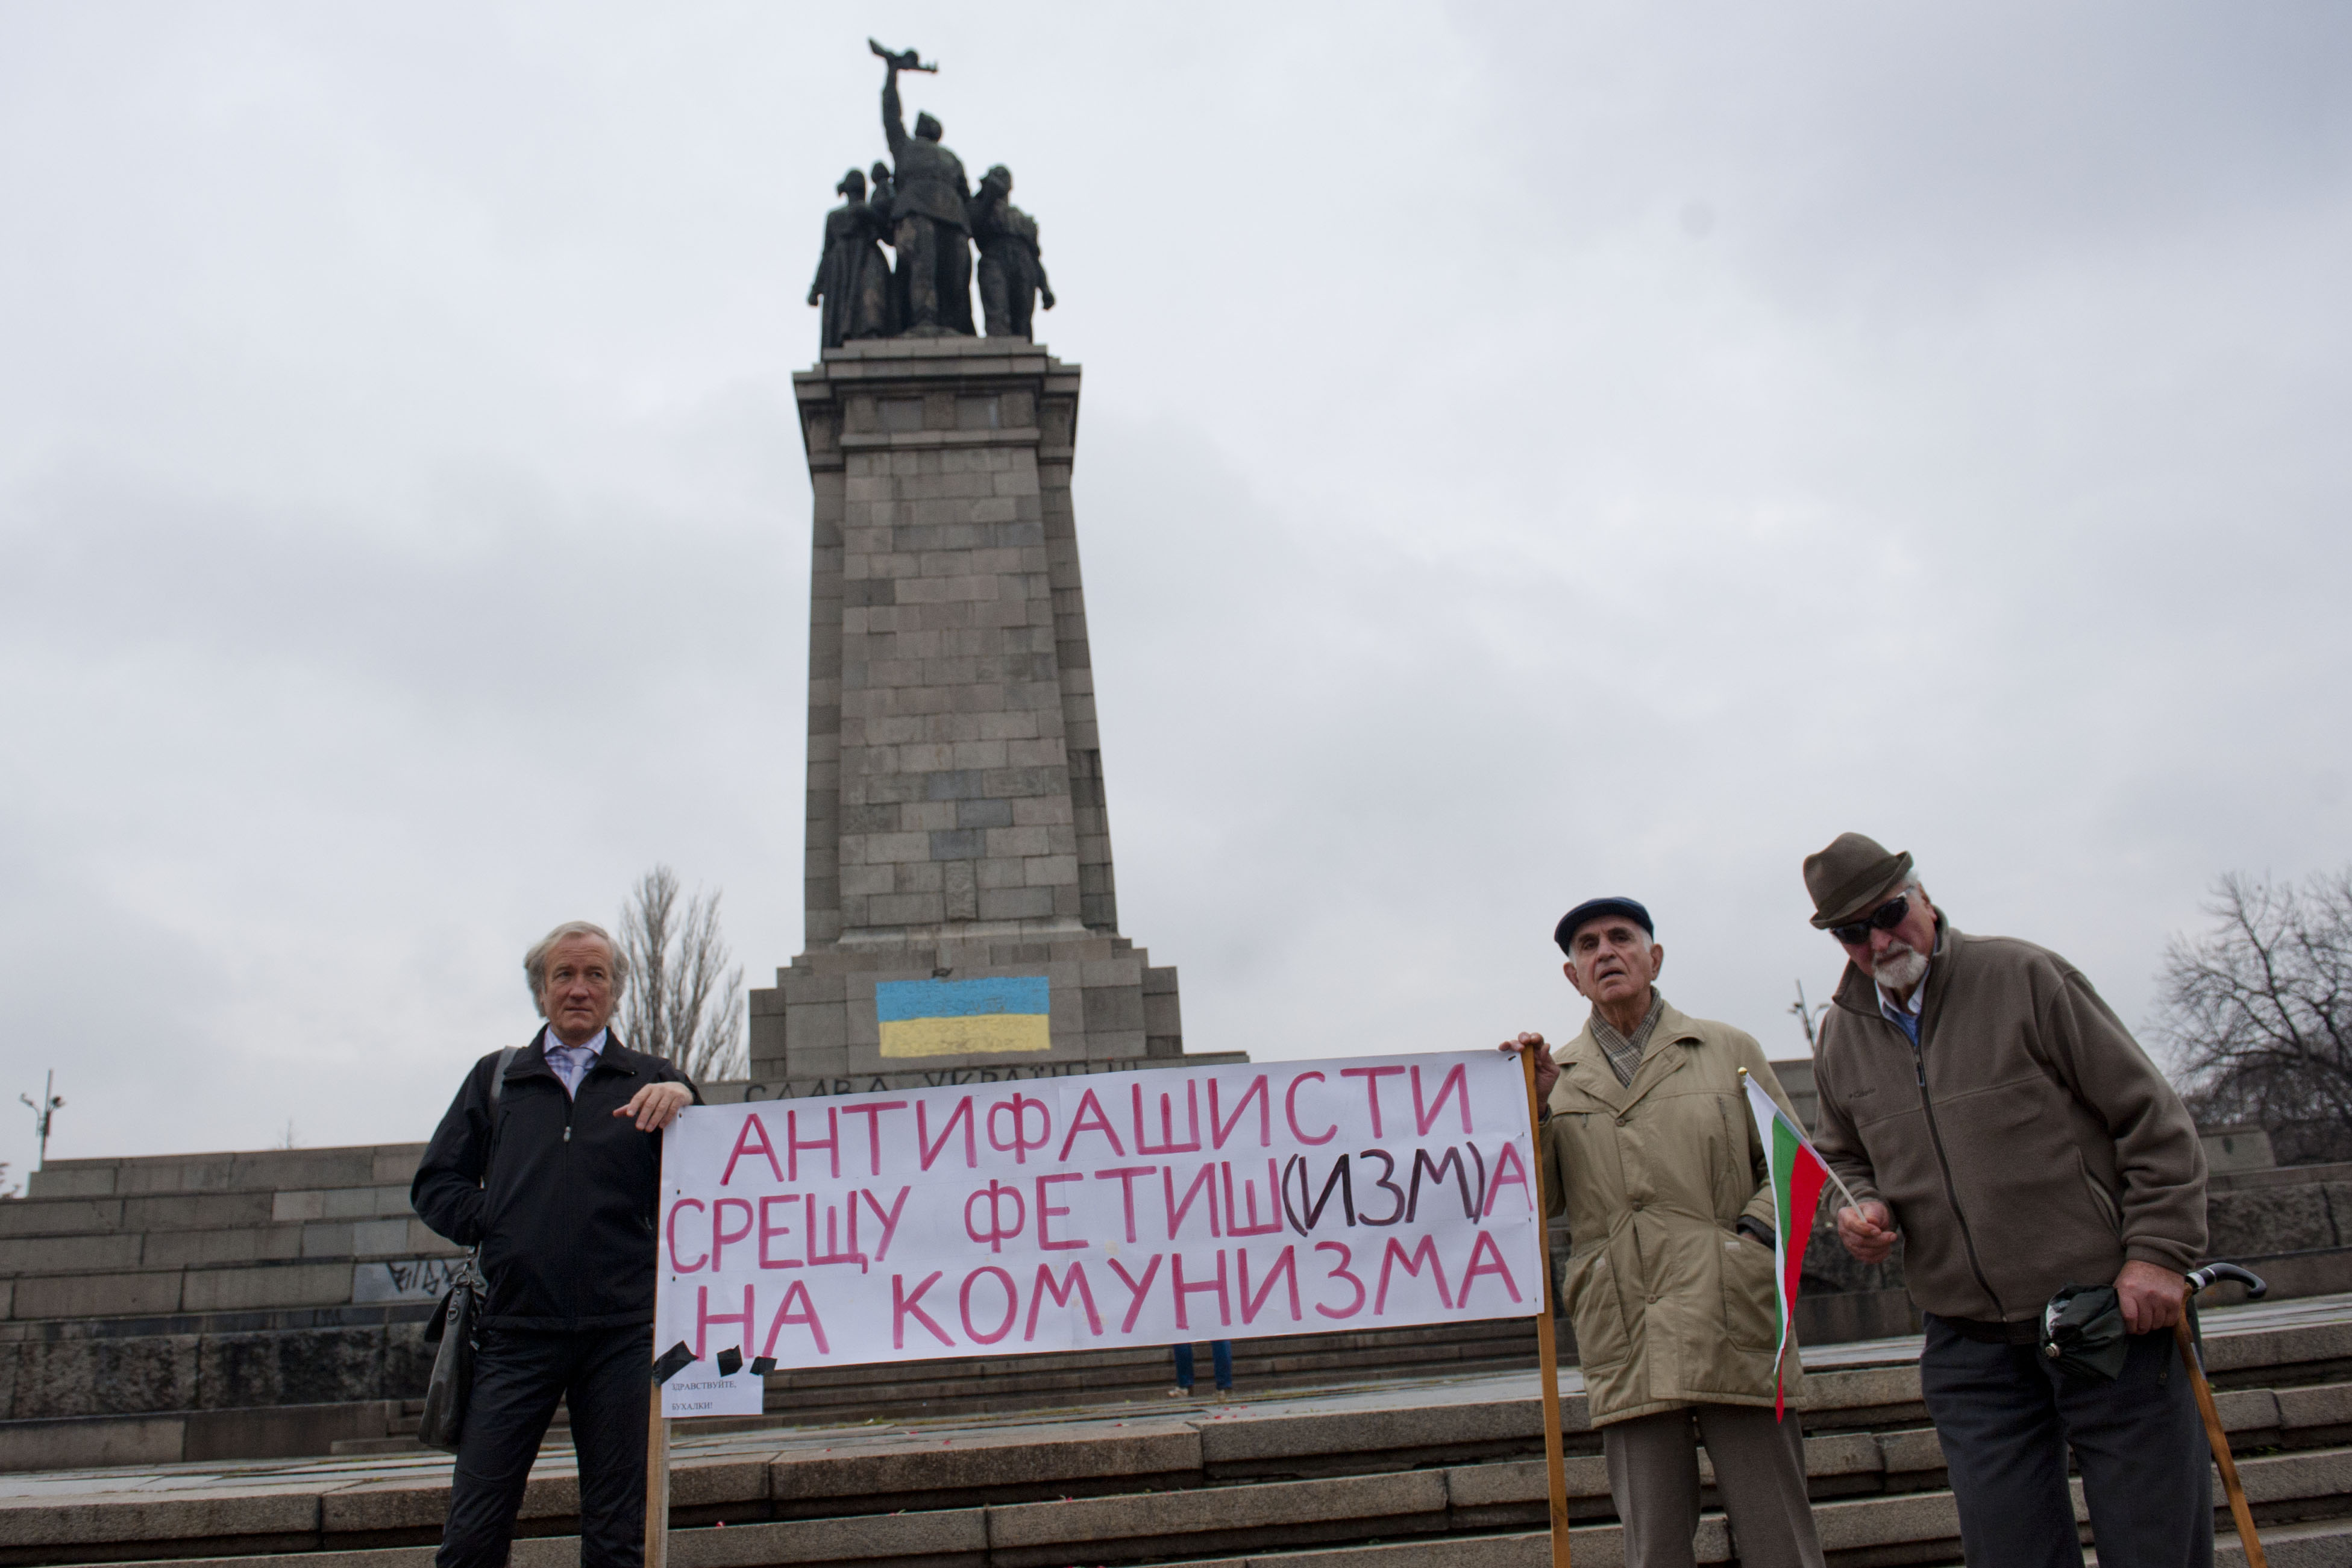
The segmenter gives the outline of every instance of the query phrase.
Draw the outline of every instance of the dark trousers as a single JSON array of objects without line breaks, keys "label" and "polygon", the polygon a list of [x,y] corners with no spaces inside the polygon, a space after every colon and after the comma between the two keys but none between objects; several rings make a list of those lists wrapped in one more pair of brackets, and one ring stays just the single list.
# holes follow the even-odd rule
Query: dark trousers
[{"label": "dark trousers", "polygon": [[1696,1448],[1704,1441],[1742,1568],[1822,1568],[1823,1557],[1809,1500],[1801,1424],[1794,1409],[1779,1421],[1766,1406],[1699,1405],[1607,1424],[1601,1428],[1612,1496],[1622,1523],[1625,1568],[1695,1568],[1695,1536],[1700,1519],[1702,1487]]},{"label": "dark trousers", "polygon": [[649,1328],[633,1327],[569,1331],[483,1330],[453,1476],[450,1503],[436,1568],[502,1568],[508,1560],[516,1517],[540,1445],[560,1399],[568,1401],[577,1460],[583,1568],[642,1568],[650,1365]]},{"label": "dark trousers", "polygon": [[2079,1379],[2046,1364],[2032,1347],[1972,1342],[1930,1313],[1920,1368],[1926,1405],[1938,1436],[1956,1498],[1967,1561],[2018,1568],[2081,1568],[2082,1552],[2068,1488],[2068,1449],[2081,1471],[2100,1568],[2209,1568],[2214,1559],[2210,1455],[2188,1377],[2169,1331],[2132,1337],[2125,1370],[2113,1384]]},{"label": "dark trousers", "polygon": [[[1231,1341],[1218,1340],[1211,1342],[1214,1384],[1219,1390],[1230,1390],[1233,1385],[1233,1361]],[[1188,1391],[1193,1386],[1195,1370],[1194,1345],[1187,1342],[1172,1347],[1177,1384]]]}]

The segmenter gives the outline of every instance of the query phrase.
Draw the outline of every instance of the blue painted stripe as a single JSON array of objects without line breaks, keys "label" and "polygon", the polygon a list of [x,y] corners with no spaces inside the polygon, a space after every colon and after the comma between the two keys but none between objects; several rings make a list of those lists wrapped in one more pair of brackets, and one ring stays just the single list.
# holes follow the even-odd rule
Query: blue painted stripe
[{"label": "blue painted stripe", "polygon": [[1049,984],[1045,975],[990,977],[963,980],[940,979],[877,983],[876,991],[877,1022],[1000,1015],[1046,1015],[1049,1011]]}]

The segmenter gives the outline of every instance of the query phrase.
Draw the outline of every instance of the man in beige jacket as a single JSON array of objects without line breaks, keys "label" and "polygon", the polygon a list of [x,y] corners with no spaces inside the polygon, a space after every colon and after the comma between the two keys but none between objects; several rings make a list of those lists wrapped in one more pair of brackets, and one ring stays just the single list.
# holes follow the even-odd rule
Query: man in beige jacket
[{"label": "man in beige jacket", "polygon": [[[1857,1200],[1837,1215],[1842,1240],[1858,1259],[1878,1262],[1902,1239],[1906,1281],[1927,1324],[1920,1382],[1953,1484],[1967,1561],[2015,1568],[2079,1568],[2082,1557],[2067,1477],[2069,1448],[2079,1465],[2101,1568],[2210,1568],[2213,1551],[2210,1466],[2192,1393],[2168,1331],[2183,1311],[2185,1279],[2206,1244],[2204,1157],[2195,1126],[2174,1090],[2082,974],[2053,952],[2013,939],[1961,934],[1929,900],[1909,857],[1849,833],[1803,862],[1816,927],[1831,931],[1850,961],[1820,1035],[1816,1145]],[[2062,1373],[2035,1352],[2039,1315],[2062,1288],[2113,1283],[2131,1339],[2123,1372],[2111,1383]]]},{"label": "man in beige jacket", "polygon": [[1566,1211],[1571,1240],[1564,1283],[1593,1426],[1600,1428],[1628,1568],[1692,1568],[1701,1490],[1696,1443],[1705,1441],[1744,1568],[1821,1568],[1823,1560],[1808,1501],[1801,1428],[1794,1405],[1803,1375],[1792,1348],[1784,1371],[1790,1408],[1777,1423],[1773,1207],[1764,1153],[1738,1071],[1744,1067],[1785,1110],[1790,1103],[1752,1037],[1722,1024],[1685,1017],[1666,1004],[1653,985],[1664,960],[1648,910],[1630,898],[1580,903],[1554,930],[1570,984],[1593,1005],[1588,1026],[1554,1057],[1539,1034],[1522,1034],[1503,1050],[1536,1049],[1538,1092],[1546,1098],[1540,1163],[1549,1212]]}]

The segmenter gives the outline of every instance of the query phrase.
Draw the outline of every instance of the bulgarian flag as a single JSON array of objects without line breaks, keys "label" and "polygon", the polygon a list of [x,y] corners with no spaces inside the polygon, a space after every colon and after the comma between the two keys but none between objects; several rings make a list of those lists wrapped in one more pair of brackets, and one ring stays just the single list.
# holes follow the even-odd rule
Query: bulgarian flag
[{"label": "bulgarian flag", "polygon": [[1824,1184],[1833,1184],[1844,1190],[1803,1131],[1744,1068],[1740,1074],[1768,1162],[1769,1184],[1774,1202],[1776,1309],[1780,1361],[1776,1365],[1776,1421],[1785,1410],[1780,1373],[1793,1341],[1793,1314],[1800,1289],[1803,1254]]}]

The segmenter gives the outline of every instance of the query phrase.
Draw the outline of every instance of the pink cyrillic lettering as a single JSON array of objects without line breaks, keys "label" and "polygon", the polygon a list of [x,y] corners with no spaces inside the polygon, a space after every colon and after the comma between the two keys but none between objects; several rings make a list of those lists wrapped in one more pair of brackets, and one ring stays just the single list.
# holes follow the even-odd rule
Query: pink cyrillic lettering
[{"label": "pink cyrillic lettering", "polygon": [[1286,1278],[1290,1318],[1295,1322],[1300,1321],[1302,1313],[1294,1246],[1286,1246],[1281,1251],[1273,1268],[1266,1275],[1263,1286],[1253,1295],[1250,1281],[1249,1252],[1244,1248],[1237,1248],[1240,1295],[1244,1326],[1249,1326],[1263,1309],[1277,1280]]},{"label": "pink cyrillic lettering", "polygon": [[[1512,1301],[1517,1304],[1522,1299],[1497,1244],[1483,1228],[1476,1232],[1467,1268],[1463,1278],[1458,1300],[1466,1307],[1472,1283],[1483,1274],[1492,1274],[1500,1278]],[[1491,1258],[1491,1262],[1481,1262],[1482,1257]]]},{"label": "pink cyrillic lettering", "polygon": [[818,1251],[815,1241],[817,1201],[814,1194],[805,1198],[810,1266],[814,1267],[839,1264],[856,1263],[864,1270],[869,1260],[858,1247],[856,1235],[856,1193],[848,1194],[848,1242],[846,1251],[841,1247],[841,1210],[829,1203],[824,1207],[825,1250]]},{"label": "pink cyrillic lettering", "polygon": [[1091,1245],[1085,1239],[1053,1239],[1048,1233],[1048,1223],[1051,1217],[1068,1215],[1071,1211],[1068,1206],[1051,1206],[1049,1189],[1051,1184],[1083,1181],[1082,1173],[1063,1173],[1040,1176],[1035,1179],[1035,1213],[1037,1220],[1037,1239],[1041,1249],[1060,1250],[1083,1248]]},{"label": "pink cyrillic lettering", "polygon": [[1339,1129],[1336,1121],[1319,1136],[1310,1136],[1299,1126],[1295,1099],[1300,1087],[1310,1079],[1319,1083],[1328,1081],[1324,1074],[1318,1071],[1308,1071],[1294,1077],[1286,1092],[1286,1117],[1290,1131],[1298,1142],[1308,1146],[1318,1146],[1329,1142],[1337,1136]]},{"label": "pink cyrillic lettering", "polygon": [[1104,1325],[1080,1263],[1074,1261],[1067,1267],[1060,1285],[1055,1282],[1050,1266],[1040,1264],[1024,1334],[1024,1342],[1034,1339],[1040,1310],[1049,1295],[1057,1306],[1066,1308],[1074,1291],[1083,1301],[1090,1331],[1098,1337],[1104,1332]]},{"label": "pink cyrillic lettering", "polygon": [[[739,1242],[751,1235],[754,1222],[754,1208],[751,1201],[740,1198],[722,1197],[716,1200],[713,1208],[713,1242],[710,1256],[711,1267],[715,1272],[722,1268],[723,1246],[731,1242]],[[730,1205],[740,1208],[743,1214],[743,1225],[740,1230],[729,1232],[724,1229],[724,1216]]]},{"label": "pink cyrillic lettering", "polygon": [[1221,1120],[1219,1109],[1219,1084],[1213,1077],[1209,1082],[1209,1092],[1213,1148],[1220,1151],[1240,1122],[1253,1099],[1256,1100],[1260,1114],[1260,1142],[1262,1148],[1270,1147],[1270,1113],[1267,1076],[1261,1073],[1254,1079],[1235,1106],[1231,1118]]},{"label": "pink cyrillic lettering", "polygon": [[1425,1137],[1450,1095],[1454,1098],[1463,1132],[1465,1136],[1472,1132],[1471,1116],[1468,1103],[1465,1064],[1457,1063],[1448,1070],[1441,1084],[1435,1100],[1423,1110],[1421,1068],[1417,1064],[1411,1068],[1411,1084],[1413,1099],[1417,1135]]},{"label": "pink cyrillic lettering", "polygon": [[[1001,1253],[1003,1241],[1019,1237],[1025,1226],[1027,1205],[1017,1186],[992,1179],[986,1188],[974,1191],[964,1205],[964,1222],[970,1240],[990,1244],[992,1253]],[[973,1207],[984,1202],[988,1205],[990,1228],[985,1234],[977,1228],[973,1219]],[[1008,1198],[1014,1205],[1015,1216],[1010,1227],[1006,1227],[1002,1217],[1002,1205]]]},{"label": "pink cyrillic lettering", "polygon": [[[747,1152],[756,1152],[766,1159],[778,1184],[785,1182],[784,1173],[779,1165],[764,1125],[757,1112],[747,1115],[722,1173],[721,1185],[729,1184],[738,1161]],[[757,1143],[751,1142],[756,1134]]]},{"label": "pink cyrillic lettering", "polygon": [[799,1194],[766,1194],[759,1200],[758,1228],[758,1258],[761,1268],[803,1268],[802,1260],[789,1258],[772,1259],[769,1254],[769,1245],[772,1237],[789,1235],[791,1226],[782,1225],[771,1226],[768,1211],[771,1205],[797,1203],[802,1201]]},{"label": "pink cyrillic lettering", "polygon": [[[779,1331],[788,1324],[799,1324],[808,1328],[819,1354],[829,1354],[829,1344],[803,1280],[796,1279],[789,1283],[768,1332],[761,1354],[772,1356]],[[792,1310],[796,1300],[802,1310],[796,1313]]]},{"label": "pink cyrillic lettering", "polygon": [[1117,1156],[1126,1158],[1126,1151],[1099,1103],[1095,1091],[1090,1089],[1085,1090],[1056,1160],[1066,1162],[1069,1159],[1076,1138],[1081,1131],[1095,1131],[1107,1138]]},{"label": "pink cyrillic lettering", "polygon": [[797,1110],[788,1110],[787,1152],[790,1180],[798,1182],[798,1154],[804,1150],[825,1150],[829,1156],[831,1176],[836,1179],[840,1176],[838,1108],[827,1107],[828,1138],[822,1140],[801,1141],[797,1136]]},{"label": "pink cyrillic lettering", "polygon": [[1378,1080],[1384,1076],[1403,1076],[1406,1070],[1402,1066],[1384,1066],[1372,1068],[1343,1068],[1340,1074],[1341,1078],[1360,1078],[1363,1079],[1367,1093],[1372,1135],[1377,1138],[1383,1135],[1381,1115],[1378,1093]]},{"label": "pink cyrillic lettering", "polygon": [[1107,1258],[1105,1261],[1130,1292],[1130,1304],[1122,1322],[1121,1333],[1131,1332],[1162,1259],[1162,1255],[1154,1254],[1150,1258],[1139,1281],[1129,1275],[1117,1258]]},{"label": "pink cyrillic lettering", "polygon": [[1146,1165],[1097,1170],[1093,1175],[1097,1179],[1118,1179],[1121,1182],[1125,1217],[1125,1239],[1130,1245],[1138,1240],[1132,1185],[1135,1179],[1158,1173],[1159,1167]]},{"label": "pink cyrillic lettering", "polygon": [[893,1205],[886,1214],[872,1192],[861,1190],[867,1203],[883,1226],[882,1235],[873,1258],[877,1262],[884,1258],[910,1191],[910,1186],[902,1185]]},{"label": "pink cyrillic lettering", "polygon": [[1394,1237],[1388,1238],[1385,1243],[1373,1310],[1376,1316],[1383,1313],[1392,1263],[1402,1263],[1406,1275],[1418,1279],[1423,1262],[1430,1268],[1443,1305],[1451,1310],[1454,1304],[1444,1278],[1433,1237],[1423,1233],[1412,1253],[1409,1256]]},{"label": "pink cyrillic lettering", "polygon": [[1355,1289],[1354,1300],[1344,1309],[1334,1309],[1318,1302],[1317,1310],[1319,1314],[1331,1319],[1349,1319],[1361,1310],[1367,1299],[1367,1292],[1362,1281],[1349,1268],[1352,1259],[1351,1249],[1345,1244],[1332,1241],[1316,1243],[1317,1252],[1334,1251],[1339,1255],[1339,1262],[1327,1273],[1327,1279],[1345,1279]]},{"label": "pink cyrillic lettering", "polygon": [[739,1314],[709,1314],[708,1310],[709,1286],[698,1286],[698,1319],[694,1354],[698,1360],[706,1359],[708,1330],[713,1325],[731,1321],[742,1324],[742,1333],[738,1344],[748,1344],[753,1333],[753,1287],[747,1284],[743,1289],[743,1310]]},{"label": "pink cyrillic lettering", "polygon": [[1268,1158],[1267,1218],[1261,1224],[1258,1215],[1258,1201],[1252,1178],[1244,1177],[1242,1190],[1249,1218],[1244,1225],[1236,1210],[1232,1163],[1222,1163],[1225,1212],[1224,1235],[1229,1238],[1278,1233],[1283,1227],[1283,1215],[1280,1205],[1278,1167],[1273,1158]]},{"label": "pink cyrillic lettering", "polygon": [[[986,1119],[988,1139],[992,1149],[1015,1153],[1016,1164],[1024,1163],[1027,1151],[1045,1148],[1049,1144],[1052,1116],[1050,1107],[1045,1100],[1026,1096],[1017,1091],[1009,1101],[1002,1101],[989,1108]],[[999,1137],[999,1117],[1011,1112],[1012,1128],[1011,1142]],[[1027,1135],[1026,1116],[1033,1111],[1039,1115],[1041,1125],[1034,1142]]]},{"label": "pink cyrillic lettering", "polygon": [[700,1199],[682,1198],[672,1205],[666,1228],[672,1268],[675,1272],[683,1273],[698,1271],[709,1263],[709,1253],[699,1255],[695,1264],[684,1265],[678,1257],[676,1231],[680,1212],[689,1205],[700,1211],[708,1207]]},{"label": "pink cyrillic lettering", "polygon": [[1226,1253],[1221,1248],[1216,1254],[1216,1273],[1213,1281],[1186,1284],[1181,1252],[1171,1253],[1171,1282],[1174,1297],[1175,1320],[1178,1329],[1189,1328],[1186,1299],[1189,1294],[1213,1292],[1217,1297],[1220,1326],[1231,1323],[1231,1304],[1229,1296]]},{"label": "pink cyrillic lettering", "polygon": [[942,1276],[942,1271],[934,1270],[919,1284],[910,1297],[904,1293],[903,1276],[894,1274],[892,1281],[893,1300],[893,1348],[903,1349],[905,1320],[910,1317],[919,1321],[944,1345],[952,1346],[956,1343],[920,1306],[922,1297]]},{"label": "pink cyrillic lettering", "polygon": [[[976,1343],[992,1344],[1003,1339],[1012,1330],[1018,1317],[1017,1289],[1011,1276],[1002,1268],[992,1265],[980,1267],[968,1274],[959,1291],[959,1306],[961,1320],[968,1336]],[[1006,1295],[1003,1321],[992,1331],[982,1331],[973,1324],[971,1309],[972,1288],[984,1276],[992,1276],[1000,1283]]]},{"label": "pink cyrillic lettering", "polygon": [[1505,1142],[1495,1163],[1494,1173],[1489,1183],[1481,1217],[1491,1217],[1501,1189],[1507,1184],[1517,1185],[1531,1215],[1537,1211],[1538,1207],[1528,1172],[1518,1152],[1516,1142]]},{"label": "pink cyrillic lettering", "polygon": [[967,1169],[976,1168],[976,1136],[971,1097],[966,1096],[959,1100],[954,1110],[950,1112],[936,1142],[930,1140],[928,1131],[928,1104],[921,1100],[917,1100],[919,1169],[927,1173],[944,1147],[959,1121],[963,1125]]},{"label": "pink cyrillic lettering", "polygon": [[1206,1195],[1204,1206],[1213,1237],[1221,1237],[1223,1233],[1217,1208],[1214,1183],[1215,1163],[1207,1162],[1190,1184],[1181,1204],[1173,1193],[1173,1165],[1161,1168],[1167,1223],[1167,1237],[1172,1241],[1191,1205],[1197,1196]]},{"label": "pink cyrillic lettering", "polygon": [[879,1116],[882,1111],[906,1108],[908,1102],[901,1100],[894,1100],[842,1107],[842,1114],[867,1117],[869,1125],[869,1174],[879,1176]]},{"label": "pink cyrillic lettering", "polygon": [[1142,1085],[1137,1084],[1131,1088],[1138,1157],[1146,1157],[1196,1152],[1201,1149],[1198,1108],[1197,1079],[1186,1079],[1189,1142],[1177,1142],[1172,1128],[1172,1098],[1164,1091],[1159,1096],[1163,1142],[1155,1147],[1148,1140],[1144,1111]]}]

